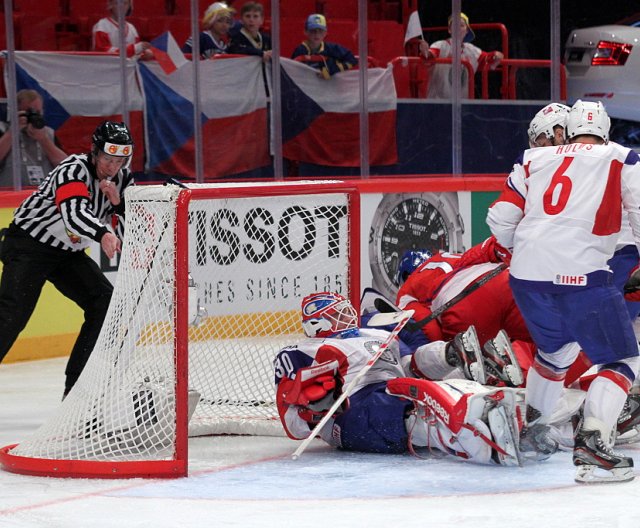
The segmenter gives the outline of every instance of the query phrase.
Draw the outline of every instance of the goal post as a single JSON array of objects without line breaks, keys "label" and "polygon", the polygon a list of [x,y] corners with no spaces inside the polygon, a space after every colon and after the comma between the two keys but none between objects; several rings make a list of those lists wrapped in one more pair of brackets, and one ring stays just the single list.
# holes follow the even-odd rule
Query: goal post
[{"label": "goal post", "polygon": [[33,435],[18,444],[0,448],[0,462],[5,470],[31,475],[108,478],[147,477],[180,477],[188,474],[188,436],[226,434],[284,435],[277,413],[272,360],[280,349],[303,338],[299,304],[304,296],[317,291],[339,291],[358,308],[360,285],[360,199],[356,187],[346,182],[296,182],[237,183],[135,186],[126,192],[126,232],[112,299],[98,341],[78,382],[56,412]]}]

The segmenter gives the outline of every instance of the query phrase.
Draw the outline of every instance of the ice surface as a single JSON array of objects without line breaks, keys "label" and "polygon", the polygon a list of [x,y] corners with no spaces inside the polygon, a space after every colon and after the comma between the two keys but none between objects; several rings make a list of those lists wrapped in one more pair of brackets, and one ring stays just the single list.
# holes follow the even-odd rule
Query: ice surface
[{"label": "ice surface", "polygon": [[[176,480],[101,480],[28,477],[0,471],[0,528],[13,527],[155,527],[362,527],[523,527],[602,528],[640,526],[640,479],[631,483],[585,486],[574,483],[570,453],[560,453],[545,462],[514,468],[473,465],[449,458],[420,460],[408,455],[375,455],[338,452],[316,440],[297,462],[289,459],[298,443],[284,438],[232,437],[201,437],[190,440],[190,477]],[[59,359],[0,366],[0,445],[17,443],[37,428],[59,404],[64,380],[64,360]],[[640,464],[640,443],[620,447]]]}]

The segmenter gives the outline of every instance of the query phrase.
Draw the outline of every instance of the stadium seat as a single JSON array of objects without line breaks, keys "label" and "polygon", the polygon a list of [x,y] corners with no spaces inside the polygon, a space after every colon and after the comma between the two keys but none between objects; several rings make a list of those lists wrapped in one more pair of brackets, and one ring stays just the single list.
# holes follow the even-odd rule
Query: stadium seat
[{"label": "stadium seat", "polygon": [[[22,50],[21,44],[22,22],[22,14],[14,11],[13,16],[14,42],[15,49]],[[0,49],[7,49],[7,43],[5,27],[5,12],[0,12],[0,45],[2,46]]]},{"label": "stadium seat", "polygon": [[58,16],[48,16],[44,17],[36,14],[24,14],[22,17],[22,22],[25,28],[29,29],[22,34],[21,43],[21,50],[53,51],[57,50],[55,25],[59,18]]},{"label": "stadium seat", "polygon": [[393,69],[393,74],[398,98],[424,98],[426,97],[430,76],[433,70],[433,65],[427,65],[418,57],[410,57],[400,56],[395,58],[391,62]]},{"label": "stadium seat", "polygon": [[180,48],[191,34],[191,19],[187,16],[172,16],[166,15],[164,16],[157,16],[149,18],[146,29],[149,40],[152,40],[166,31],[170,31]]},{"label": "stadium seat", "polygon": [[327,19],[329,25],[336,19],[349,19],[356,22],[358,18],[358,5],[356,1],[334,0],[324,0],[323,5],[323,11]]},{"label": "stadium seat", "polygon": [[316,0],[285,0],[280,3],[280,17],[298,17],[306,19],[311,14],[315,13],[317,9],[317,4]]},{"label": "stadium seat", "polygon": [[[74,19],[82,17],[94,17],[97,19],[101,18],[107,14],[106,5],[106,1],[69,0],[69,16]],[[54,3],[51,0],[47,3]]]},{"label": "stadium seat", "polygon": [[166,12],[166,2],[158,2],[158,0],[134,0],[136,1],[131,3],[133,4],[132,17],[149,17],[166,15],[171,14]]},{"label": "stadium seat", "polygon": [[38,0],[14,0],[14,11],[18,12],[24,15],[37,15],[41,17],[51,17],[60,18],[63,14],[61,11],[61,4],[59,1],[51,0],[46,1]]},{"label": "stadium seat", "polygon": [[403,46],[405,30],[401,23],[390,20],[368,20],[368,37],[369,55],[376,57],[382,66],[386,66],[393,58],[404,54]]},{"label": "stadium seat", "polygon": [[150,37],[148,30],[148,22],[149,18],[145,16],[131,16],[127,17],[127,21],[131,23],[137,30],[141,40],[146,41],[150,40],[156,36],[154,35]]}]

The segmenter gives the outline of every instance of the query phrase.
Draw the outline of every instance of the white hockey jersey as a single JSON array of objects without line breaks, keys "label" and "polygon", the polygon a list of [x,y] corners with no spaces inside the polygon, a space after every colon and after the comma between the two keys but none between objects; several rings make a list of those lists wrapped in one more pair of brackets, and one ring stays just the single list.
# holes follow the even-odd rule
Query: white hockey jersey
[{"label": "white hockey jersey", "polygon": [[[295,345],[283,348],[274,359],[275,380],[276,388],[284,378],[293,379],[299,369],[335,360],[339,362],[339,371],[343,378],[345,387],[358,374],[389,336],[388,332],[376,329],[360,329],[360,336],[345,339],[335,338],[320,339],[316,338],[306,339]],[[352,395],[365,386],[399,377],[408,376],[410,356],[403,361],[400,356],[399,345],[396,338],[387,348],[382,355],[353,389]],[[299,417],[296,409],[279,403],[279,410],[284,427],[291,438],[304,439],[310,434],[309,425]],[[323,429],[321,437],[330,444],[335,445],[331,435],[331,424]]]},{"label": "white hockey jersey", "polygon": [[609,271],[607,263],[615,251],[622,228],[623,210],[626,211],[636,245],[640,242],[640,159],[634,151],[616,144],[598,145],[576,143],[568,145],[530,149],[524,152],[521,162],[516,163],[507,180],[505,189],[489,210],[486,222],[500,244],[514,250],[509,273],[517,279],[547,283],[552,290],[558,286],[587,287]]}]

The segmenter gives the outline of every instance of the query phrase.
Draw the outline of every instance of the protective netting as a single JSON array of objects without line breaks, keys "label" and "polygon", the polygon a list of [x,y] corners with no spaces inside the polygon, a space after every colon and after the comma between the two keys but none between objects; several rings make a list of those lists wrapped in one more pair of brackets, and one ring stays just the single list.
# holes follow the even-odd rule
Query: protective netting
[{"label": "protective netting", "polygon": [[[176,398],[187,397],[176,390],[176,332],[188,332],[188,385],[192,416],[189,425],[189,435],[225,433],[244,434],[283,434],[276,412],[272,360],[282,347],[301,339],[300,300],[313,291],[332,290],[349,296],[349,195],[345,192],[322,192],[323,186],[308,184],[310,194],[285,194],[287,185],[269,184],[241,192],[233,185],[192,185],[187,192],[175,186],[144,186],[128,190],[125,240],[112,301],[98,341],[82,375],[55,415],[31,437],[10,451],[11,455],[45,459],[127,461],[172,459],[176,440]],[[188,193],[188,270],[190,275],[188,328],[176,328],[174,308],[177,249],[184,240],[177,240],[176,222],[180,191]],[[211,197],[213,190],[232,193],[235,197]]]}]

